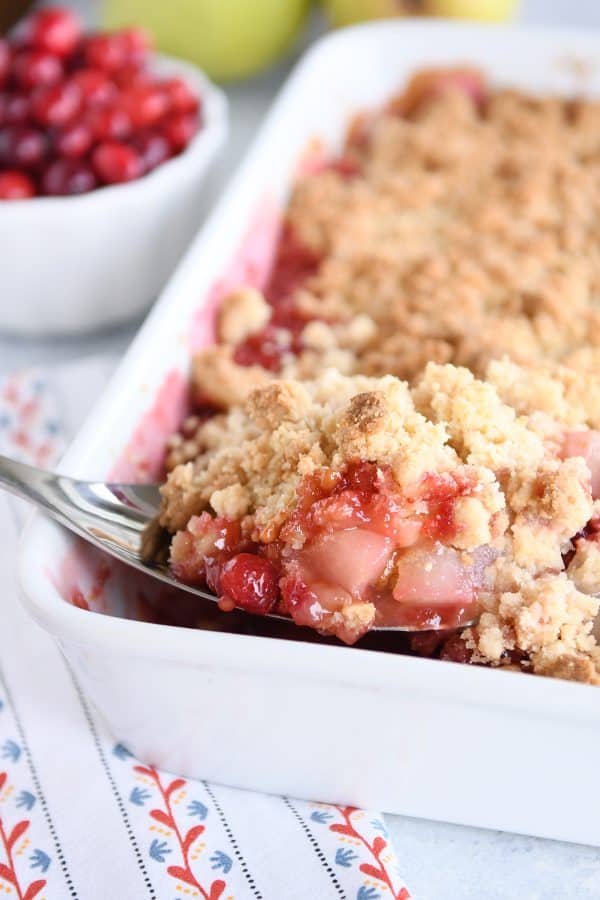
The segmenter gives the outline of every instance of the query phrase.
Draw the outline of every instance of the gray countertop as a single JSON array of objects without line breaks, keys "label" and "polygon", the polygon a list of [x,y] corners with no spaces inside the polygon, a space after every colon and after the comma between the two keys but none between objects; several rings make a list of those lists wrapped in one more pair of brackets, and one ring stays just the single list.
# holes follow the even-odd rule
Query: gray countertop
[{"label": "gray countertop", "polygon": [[[524,900],[600,900],[600,851],[592,848],[391,815],[388,820],[394,838],[402,872],[415,897],[421,900],[504,900],[509,897]],[[231,109],[232,139],[210,184],[210,197],[217,196],[252,138],[274,95],[290,67],[288,63],[258,78],[227,89]],[[0,336],[0,373],[26,366],[51,364],[93,353],[122,354],[140,324],[136,322],[116,332],[73,339],[25,340]],[[563,23],[600,26],[600,0],[524,0],[522,16],[525,20],[557,24]],[[93,17],[94,0],[79,0],[78,5],[89,17]],[[312,32],[318,32],[321,26],[317,21]]]}]

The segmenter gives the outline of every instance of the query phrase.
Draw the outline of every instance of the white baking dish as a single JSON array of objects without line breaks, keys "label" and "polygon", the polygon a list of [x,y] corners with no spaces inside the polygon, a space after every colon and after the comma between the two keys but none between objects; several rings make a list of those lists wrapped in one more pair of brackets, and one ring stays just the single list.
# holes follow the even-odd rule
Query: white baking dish
[{"label": "white baking dish", "polygon": [[0,203],[0,330],[25,335],[73,334],[111,327],[140,316],[158,295],[197,230],[200,219],[199,209],[206,175],[227,134],[227,102],[223,92],[212,84],[198,68],[180,60],[156,57],[152,68],[163,77],[184,77],[202,99],[203,125],[184,152],[139,180],[96,190],[84,195],[65,197],[37,197],[25,201]]},{"label": "white baking dish", "polygon": [[[82,611],[63,600],[75,586],[87,591],[97,581],[97,558],[92,550],[77,558],[72,537],[38,515],[25,534],[19,566],[28,609],[56,638],[117,738],[141,758],[182,773],[242,787],[371,806],[393,812],[600,845],[600,782],[595,776],[597,747],[600,742],[600,692],[592,687],[367,650],[243,635],[215,630],[189,630],[116,617],[135,615],[123,577],[115,572],[93,605],[114,615]],[[415,67],[464,60],[483,65],[497,82],[570,93],[583,87],[575,81],[589,63],[587,90],[599,91],[600,39],[585,33],[493,28],[437,23],[377,23],[329,36],[308,53],[284,89],[239,174],[179,268],[63,464],[63,470],[81,476],[151,477],[165,433],[176,423],[191,347],[210,339],[210,313],[224,287],[245,280],[261,283],[275,236],[278,211],[284,203],[294,171],[309,139],[318,136],[329,146],[339,141],[348,117],[358,106],[378,104],[399,87]]]}]

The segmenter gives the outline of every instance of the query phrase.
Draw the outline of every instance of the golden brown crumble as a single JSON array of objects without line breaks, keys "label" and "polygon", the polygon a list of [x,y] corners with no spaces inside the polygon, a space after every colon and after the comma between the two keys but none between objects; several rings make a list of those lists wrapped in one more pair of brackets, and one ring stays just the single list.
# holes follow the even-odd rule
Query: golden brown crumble
[{"label": "golden brown crumble", "polygon": [[[483,111],[461,90],[447,90],[417,107],[409,117],[399,115],[397,104],[366,118],[359,129],[351,129],[343,157],[357,167],[351,176],[330,167],[301,177],[292,194],[286,220],[296,236],[320,261],[316,271],[294,293],[294,303],[307,317],[321,320],[307,325],[303,352],[283,358],[283,376],[311,378],[331,365],[346,373],[393,374],[412,381],[429,361],[452,362],[482,374],[490,360],[507,354],[519,363],[540,365],[560,361],[581,373],[595,373],[600,357],[600,154],[599,149],[600,101],[538,97],[512,90],[491,90]],[[238,301],[230,300],[241,312],[233,332],[226,312],[221,321],[220,337],[226,380],[208,379],[204,387],[217,406],[239,401],[240,387],[230,369],[238,369],[226,348],[240,336],[262,328],[265,308],[257,298],[247,316]]]}]

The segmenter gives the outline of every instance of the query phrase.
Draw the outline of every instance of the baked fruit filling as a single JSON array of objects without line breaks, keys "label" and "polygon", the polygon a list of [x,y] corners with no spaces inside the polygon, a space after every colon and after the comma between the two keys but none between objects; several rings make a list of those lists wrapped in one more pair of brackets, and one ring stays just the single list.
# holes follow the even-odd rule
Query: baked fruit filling
[{"label": "baked fruit filling", "polygon": [[[600,433],[589,428],[596,400],[583,396],[575,406],[566,402],[573,378],[569,370],[531,372],[506,360],[491,364],[484,382],[463,368],[430,364],[412,388],[395,378],[344,377],[331,369],[312,382],[278,380],[253,391],[240,406],[206,420],[196,431],[197,458],[173,466],[164,487],[160,524],[171,533],[170,566],[180,581],[209,587],[220,599],[221,608],[290,616],[295,622],[352,643],[376,626],[456,630],[468,660],[481,664],[513,666],[546,674],[565,674],[592,682],[598,680],[600,659],[591,628],[600,603],[595,596],[600,578],[600,504]],[[564,399],[563,416],[540,412],[535,389],[543,396],[553,392]]]},{"label": "baked fruit filling", "polygon": [[484,585],[484,567],[495,556],[492,547],[477,547],[471,555],[454,549],[451,542],[455,533],[454,502],[476,490],[476,481],[467,474],[425,475],[410,496],[403,495],[395,481],[390,467],[358,460],[337,471],[326,466],[303,478],[297,486],[297,505],[278,530],[276,540],[263,542],[250,539],[241,522],[202,514],[191,519],[185,531],[177,533],[172,543],[171,566],[178,579],[194,584],[205,584],[220,597],[223,610],[238,607],[250,612],[287,614],[296,622],[353,643],[375,625],[421,628],[458,628],[477,615],[477,590]]}]

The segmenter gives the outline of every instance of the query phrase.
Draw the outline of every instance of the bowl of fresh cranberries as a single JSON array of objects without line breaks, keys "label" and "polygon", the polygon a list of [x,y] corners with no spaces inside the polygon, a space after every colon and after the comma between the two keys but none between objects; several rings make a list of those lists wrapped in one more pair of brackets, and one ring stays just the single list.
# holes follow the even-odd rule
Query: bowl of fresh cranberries
[{"label": "bowl of fresh cranberries", "polygon": [[0,330],[31,334],[72,333],[112,326],[141,314],[156,297],[198,226],[204,177],[226,135],[227,120],[225,96],[196,68],[183,62],[153,55],[148,35],[140,29],[85,33],[73,12],[63,7],[44,7],[22,20],[0,43]]}]

